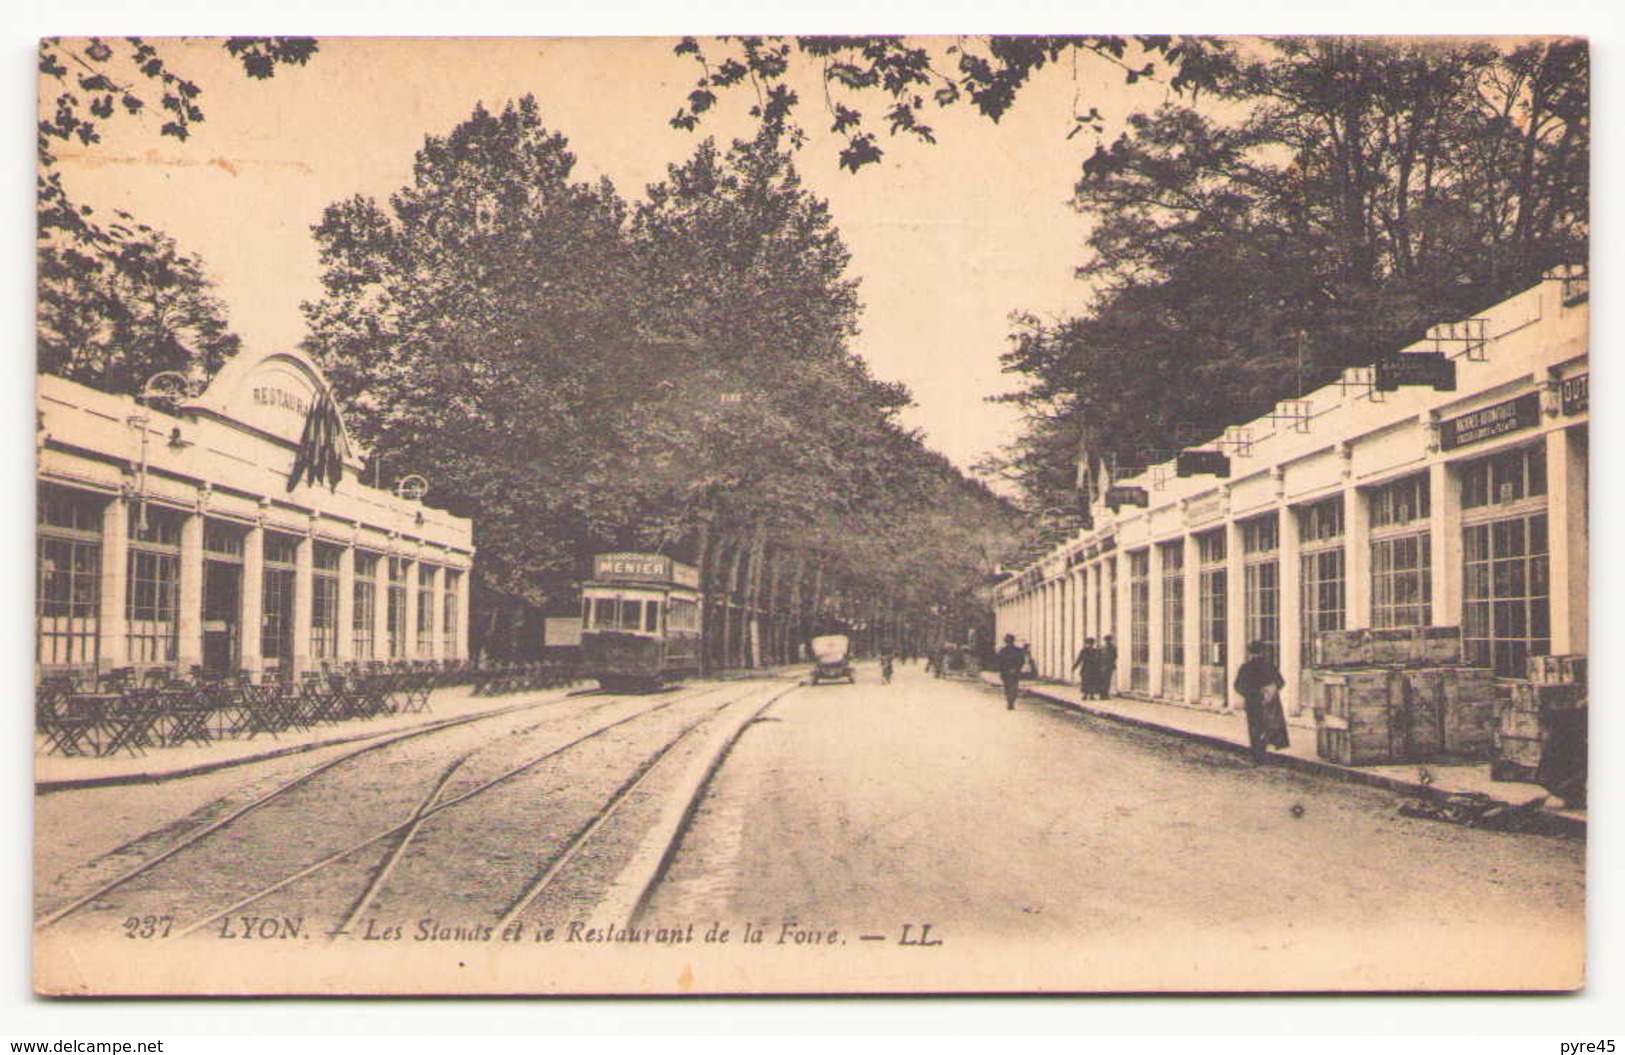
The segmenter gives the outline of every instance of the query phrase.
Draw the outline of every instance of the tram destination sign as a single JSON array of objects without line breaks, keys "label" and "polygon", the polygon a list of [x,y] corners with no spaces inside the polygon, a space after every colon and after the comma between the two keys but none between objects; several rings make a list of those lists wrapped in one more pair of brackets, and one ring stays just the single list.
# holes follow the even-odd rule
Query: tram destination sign
[{"label": "tram destination sign", "polygon": [[1374,362],[1374,389],[1380,392],[1394,392],[1402,386],[1427,385],[1438,391],[1456,391],[1456,363],[1442,352],[1424,352],[1420,353],[1402,353]]},{"label": "tram destination sign", "polygon": [[1440,425],[1440,449],[1449,450],[1490,439],[1537,425],[1540,420],[1540,397],[1538,393],[1528,393],[1523,396],[1442,421]]},{"label": "tram destination sign", "polygon": [[594,578],[601,581],[665,581],[670,579],[672,574],[672,558],[657,554],[619,553],[597,554],[594,559]]}]

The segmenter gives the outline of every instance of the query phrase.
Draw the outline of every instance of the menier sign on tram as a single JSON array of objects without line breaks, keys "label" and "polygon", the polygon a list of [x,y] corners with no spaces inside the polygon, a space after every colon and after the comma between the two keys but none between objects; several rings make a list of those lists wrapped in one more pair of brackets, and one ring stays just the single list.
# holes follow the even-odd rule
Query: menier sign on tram
[{"label": "menier sign on tram", "polygon": [[666,581],[672,577],[673,561],[669,556],[654,554],[624,553],[597,554],[594,559],[594,579],[606,581]]}]

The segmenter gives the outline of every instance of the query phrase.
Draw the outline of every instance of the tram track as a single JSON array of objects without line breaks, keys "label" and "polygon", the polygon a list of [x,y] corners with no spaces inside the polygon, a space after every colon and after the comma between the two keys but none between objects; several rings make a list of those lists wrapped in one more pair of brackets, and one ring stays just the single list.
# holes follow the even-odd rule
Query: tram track
[{"label": "tram track", "polygon": [[[226,814],[182,835],[178,840],[91,889],[39,917],[34,924],[36,931],[52,927],[125,887],[168,862],[251,817],[286,801],[290,796],[340,769],[414,740],[486,722],[498,721],[528,711],[561,703],[557,697],[518,704],[483,713],[444,719],[394,734],[388,734],[324,762],[229,810]],[[567,700],[603,697],[603,701],[566,714],[551,714],[536,722],[509,731],[523,736],[554,722],[575,720],[593,714],[632,697],[591,689],[568,694]],[[448,779],[466,760],[478,752],[478,747],[464,754],[446,773]],[[130,841],[126,846],[134,846],[159,833],[155,830]]]},{"label": "tram track", "polygon": [[[676,691],[671,698],[594,726],[558,745],[479,779],[463,779],[453,790],[453,782],[475,768],[490,768],[491,759],[477,759],[485,752],[500,760],[502,745],[483,743],[442,763],[438,776],[406,817],[239,896],[226,905],[179,924],[172,933],[176,938],[195,933],[326,871],[347,867],[353,871],[365,851],[387,849],[358,883],[350,885],[342,921],[330,930],[331,937],[349,932],[390,882],[419,832],[445,814],[591,742],[636,723],[652,720],[676,707],[739,687],[738,682]],[[206,841],[297,788],[309,788],[319,778],[367,751],[351,752],[272,790],[83,896],[42,918],[35,926],[47,928],[92,905],[104,912],[121,892],[191,848],[206,851]],[[748,690],[684,722],[676,735],[667,735],[656,751],[642,762],[606,808],[609,814],[640,785],[665,755],[720,712],[749,697]],[[634,698],[605,693],[606,701],[566,717],[565,722],[582,719]],[[569,839],[570,846],[589,838],[602,824],[602,819]],[[550,723],[546,720],[508,731],[520,738]],[[538,884],[517,907],[532,904],[550,881]],[[403,735],[385,744],[368,745],[371,752],[409,738]],[[555,874],[568,865],[568,859],[560,859]],[[418,737],[436,729],[413,731]]]}]

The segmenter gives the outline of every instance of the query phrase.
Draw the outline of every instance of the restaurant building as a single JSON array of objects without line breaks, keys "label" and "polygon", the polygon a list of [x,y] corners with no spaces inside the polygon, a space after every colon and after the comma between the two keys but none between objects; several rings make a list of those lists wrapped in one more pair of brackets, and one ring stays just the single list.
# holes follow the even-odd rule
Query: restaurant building
[{"label": "restaurant building", "polygon": [[1264,641],[1284,672],[1288,713],[1302,713],[1317,632],[1331,630],[1460,627],[1465,664],[1522,679],[1528,655],[1582,655],[1587,652],[1588,306],[1583,276],[1554,276],[1475,317],[1434,327],[1427,338],[1372,367],[1347,370],[1341,379],[1132,477],[1104,483],[1092,507],[1092,524],[995,587],[996,630],[1028,641],[1041,676],[1064,679],[1085,638],[1111,634],[1119,648],[1116,691],[1143,698],[1239,708],[1230,684],[1251,640]]},{"label": "restaurant building", "polygon": [[318,368],[301,354],[239,355],[224,366],[201,395],[168,413],[148,405],[155,400],[108,394],[52,375],[37,377],[37,511],[36,676],[166,667],[179,671],[300,673],[350,661],[452,660],[467,658],[473,522],[362,482],[362,462]]}]

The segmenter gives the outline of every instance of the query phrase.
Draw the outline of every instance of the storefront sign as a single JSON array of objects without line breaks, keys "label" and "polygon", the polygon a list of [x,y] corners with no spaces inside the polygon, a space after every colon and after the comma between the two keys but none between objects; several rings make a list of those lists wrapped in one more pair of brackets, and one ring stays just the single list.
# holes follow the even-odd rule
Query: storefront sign
[{"label": "storefront sign", "polygon": [[1447,450],[1486,440],[1537,425],[1540,420],[1540,397],[1538,393],[1529,393],[1523,396],[1440,422],[1440,448]]},{"label": "storefront sign", "polygon": [[1105,503],[1114,513],[1125,505],[1144,508],[1149,506],[1149,498],[1147,490],[1141,486],[1119,485],[1108,488],[1105,497]]},{"label": "storefront sign", "polygon": [[1586,412],[1589,408],[1589,373],[1563,379],[1559,386],[1560,405],[1563,415],[1571,415]]},{"label": "storefront sign", "polygon": [[1190,502],[1187,508],[1187,523],[1196,524],[1220,517],[1224,510],[1222,497],[1216,493]]},{"label": "storefront sign", "polygon": [[1176,460],[1176,475],[1182,478],[1197,475],[1213,475],[1223,478],[1230,477],[1230,460],[1228,456],[1219,451],[1207,450],[1184,450],[1179,453]]},{"label": "storefront sign", "polygon": [[666,580],[671,578],[672,561],[670,557],[660,555],[619,553],[596,555],[594,561],[594,579],[609,581],[633,581]]},{"label": "storefront sign", "polygon": [[1429,385],[1437,391],[1456,391],[1456,363],[1441,352],[1403,353],[1374,362],[1374,388],[1381,392],[1397,391],[1399,387],[1410,385]]}]

